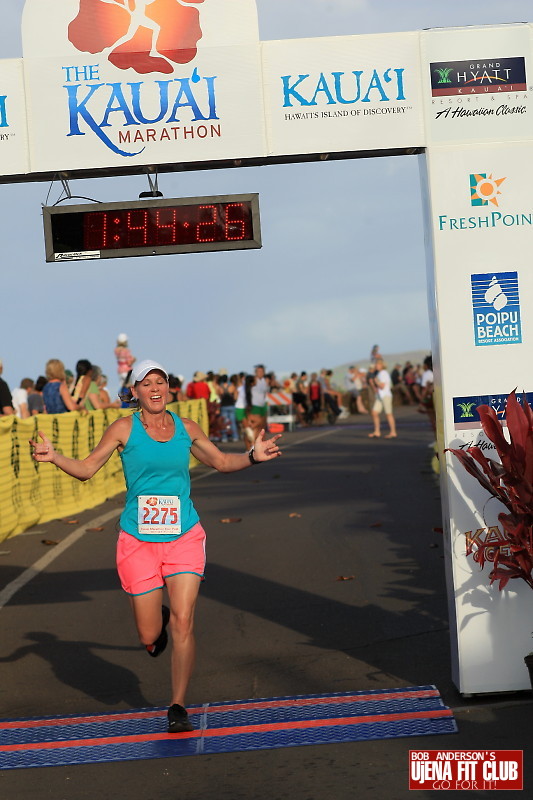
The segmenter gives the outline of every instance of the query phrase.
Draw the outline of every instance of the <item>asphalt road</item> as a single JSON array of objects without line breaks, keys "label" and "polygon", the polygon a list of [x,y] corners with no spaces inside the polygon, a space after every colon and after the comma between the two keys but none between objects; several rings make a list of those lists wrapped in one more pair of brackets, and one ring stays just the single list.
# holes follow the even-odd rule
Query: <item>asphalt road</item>
[{"label": "asphalt road", "polygon": [[[313,428],[286,435],[283,459],[229,476],[201,469],[193,472],[193,496],[208,536],[208,567],[197,610],[198,661],[187,701],[192,705],[219,701],[436,684],[445,702],[455,710],[459,734],[326,745],[194,757],[0,772],[1,800],[30,800],[36,797],[57,800],[150,800],[193,796],[205,800],[305,800],[408,797],[408,749],[525,749],[526,789],[533,787],[531,713],[533,705],[530,694],[471,699],[460,698],[451,681],[442,541],[439,487],[430,467],[432,435],[424,418],[409,409],[400,409],[397,440],[371,440],[369,421],[359,416],[330,428]],[[127,600],[120,590],[114,567],[115,526],[122,500],[118,498],[76,517],[77,523],[56,521],[0,544],[0,592],[44,556],[55,549],[75,531],[81,534],[40,572],[19,588],[0,610],[2,625],[0,698],[1,718],[93,713],[167,705],[169,696],[169,653],[154,661],[138,646]],[[436,797],[439,793],[418,791],[418,797]]]}]

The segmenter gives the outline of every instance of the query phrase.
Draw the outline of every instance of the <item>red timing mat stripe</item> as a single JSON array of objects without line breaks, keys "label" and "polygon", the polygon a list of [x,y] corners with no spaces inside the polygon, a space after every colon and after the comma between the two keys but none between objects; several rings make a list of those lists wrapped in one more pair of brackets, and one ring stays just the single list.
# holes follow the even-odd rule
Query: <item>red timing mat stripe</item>
[{"label": "red timing mat stripe", "polygon": [[93,716],[70,718],[63,718],[15,721],[7,722],[0,722],[0,730],[7,729],[25,729],[60,726],[67,725],[101,723],[108,721],[112,722],[129,719],[134,720],[148,718],[158,717],[163,715],[163,710],[134,713],[127,712],[97,716]]},{"label": "red timing mat stripe", "polygon": [[[223,705],[203,707],[188,708],[190,714],[207,713],[274,708],[297,706],[322,705],[339,703],[381,701],[400,699],[439,697],[439,692],[435,690],[419,690],[412,691],[363,695],[351,695],[338,697],[300,698],[269,701],[252,701],[245,703],[231,703]],[[156,711],[124,712],[113,714],[70,718],[8,721],[0,723],[0,729],[28,729],[32,728],[105,722],[110,722],[131,719],[143,719],[163,716],[163,710]]]},{"label": "red timing mat stripe", "polygon": [[428,690],[424,691],[391,693],[376,695],[354,695],[338,697],[316,698],[305,697],[303,698],[278,700],[273,702],[269,701],[262,701],[237,704],[220,705],[206,708],[208,712],[251,710],[267,708],[278,708],[282,707],[320,705],[350,702],[358,702],[381,701],[395,699],[401,699],[433,697],[439,697],[439,692],[436,690]]},{"label": "red timing mat stripe", "polygon": [[321,720],[299,721],[280,723],[273,723],[198,731],[179,734],[179,740],[176,735],[167,733],[135,735],[127,737],[114,737],[40,743],[10,745],[0,746],[0,752],[65,749],[66,748],[130,744],[160,741],[179,741],[184,739],[205,738],[268,732],[329,727],[348,726],[362,724],[395,722],[400,721],[449,717],[453,716],[451,710],[447,709],[409,713],[337,718]]}]

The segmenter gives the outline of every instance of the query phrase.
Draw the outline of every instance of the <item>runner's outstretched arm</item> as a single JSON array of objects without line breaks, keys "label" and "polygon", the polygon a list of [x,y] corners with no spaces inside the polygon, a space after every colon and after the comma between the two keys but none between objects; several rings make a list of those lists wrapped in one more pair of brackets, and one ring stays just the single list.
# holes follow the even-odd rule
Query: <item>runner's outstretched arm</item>
[{"label": "runner's outstretched arm", "polygon": [[131,418],[123,418],[113,422],[104,433],[100,442],[84,460],[77,460],[63,455],[57,452],[48,438],[44,433],[39,432],[40,441],[29,440],[31,445],[34,449],[33,458],[39,463],[52,463],[67,474],[81,481],[85,481],[91,478],[108,460],[114,451],[120,446],[124,446],[131,430]]},{"label": "runner's outstretched arm", "polygon": [[277,443],[281,435],[280,433],[268,440],[264,440],[265,430],[261,430],[254,443],[251,458],[249,452],[236,454],[223,452],[211,442],[197,423],[184,419],[184,425],[192,440],[191,452],[200,462],[221,472],[232,472],[241,470],[254,464],[276,459],[282,454]]}]

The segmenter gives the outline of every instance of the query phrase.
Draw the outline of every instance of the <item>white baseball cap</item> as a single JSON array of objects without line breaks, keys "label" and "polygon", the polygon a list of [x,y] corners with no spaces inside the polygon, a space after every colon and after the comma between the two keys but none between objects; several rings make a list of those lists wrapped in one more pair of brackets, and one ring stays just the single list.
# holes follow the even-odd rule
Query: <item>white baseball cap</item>
[{"label": "white baseball cap", "polygon": [[150,360],[143,360],[133,368],[131,376],[131,382],[136,383],[144,379],[149,372],[156,370],[163,373],[168,382],[168,374],[164,367],[157,362]]},{"label": "white baseball cap", "polygon": [[127,334],[123,333],[120,333],[117,338],[117,342],[120,343],[125,343],[128,341],[128,337]]}]

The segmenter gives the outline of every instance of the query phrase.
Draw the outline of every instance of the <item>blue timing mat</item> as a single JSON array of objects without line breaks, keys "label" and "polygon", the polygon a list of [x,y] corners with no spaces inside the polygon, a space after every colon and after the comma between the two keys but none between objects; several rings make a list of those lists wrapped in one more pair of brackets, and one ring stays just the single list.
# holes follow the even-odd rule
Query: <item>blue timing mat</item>
[{"label": "blue timing mat", "polygon": [[212,703],[188,709],[195,730],[189,733],[167,734],[166,708],[108,713],[95,716],[53,717],[0,721],[0,768],[5,769],[70,765],[127,760],[149,759],[309,745],[326,744],[412,736],[457,733],[457,727],[451,711],[444,705],[435,685],[399,689]]}]

